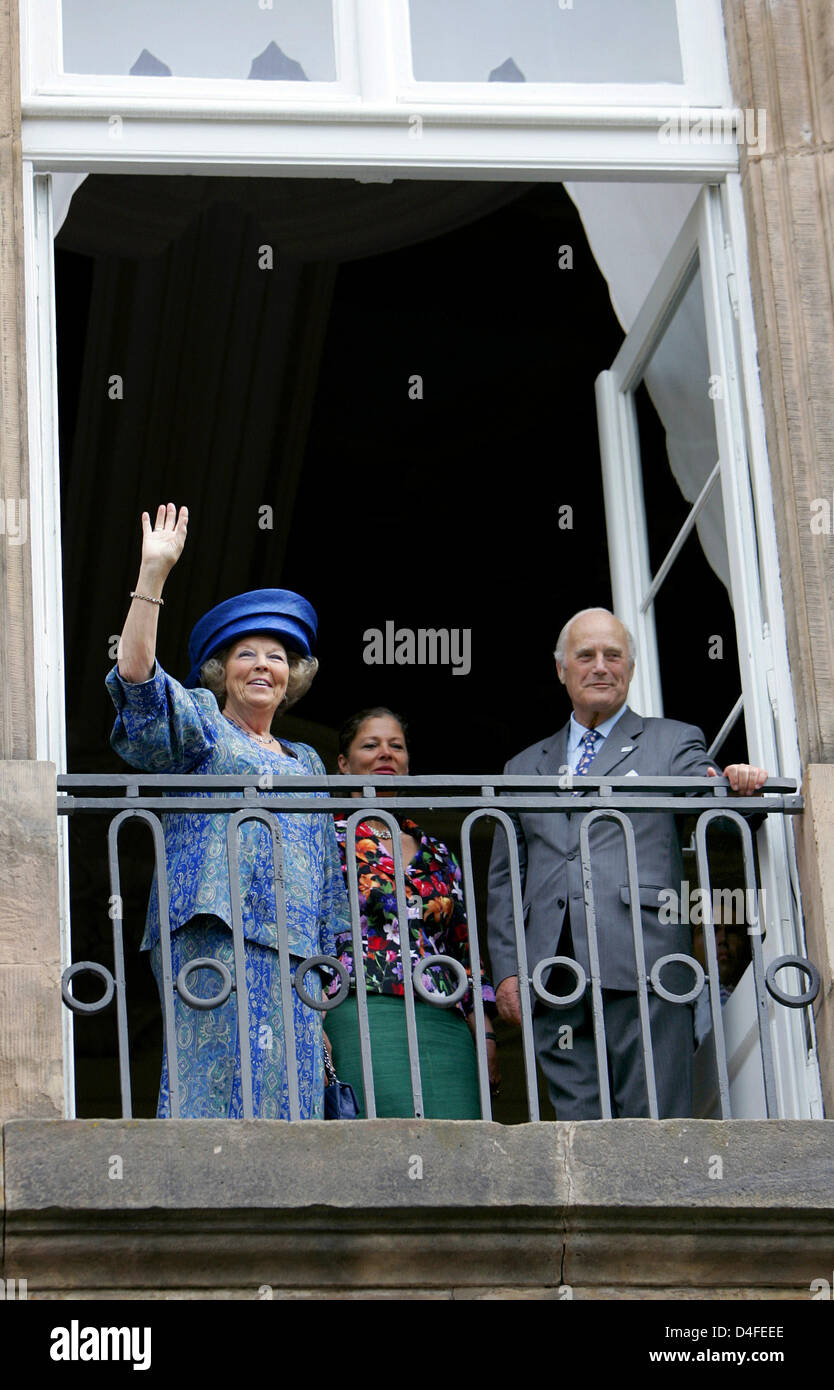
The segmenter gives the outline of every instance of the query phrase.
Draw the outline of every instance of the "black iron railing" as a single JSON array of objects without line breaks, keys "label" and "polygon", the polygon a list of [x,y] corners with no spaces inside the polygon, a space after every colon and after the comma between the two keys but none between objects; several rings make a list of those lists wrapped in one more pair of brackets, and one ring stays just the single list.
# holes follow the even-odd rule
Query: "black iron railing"
[{"label": "black iron railing", "polygon": [[[113,959],[112,971],[97,961],[78,961],[64,971],[63,1003],[76,1014],[98,1013],[114,1004],[116,1020],[122,1116],[132,1116],[119,842],[120,829],[129,821],[143,820],[151,830],[159,898],[163,1023],[170,1077],[177,1079],[177,1038],[174,1024],[174,996],[196,1009],[216,1008],[227,999],[237,980],[245,980],[243,920],[238,876],[238,833],[242,823],[260,820],[271,833],[290,1119],[300,1118],[291,991],[322,1012],[340,1006],[351,984],[345,967],[334,957],[313,956],[299,964],[290,961],[280,825],[272,813],[321,814],[323,810],[348,816],[346,844],[352,844],[356,825],[370,813],[391,828],[398,922],[408,922],[402,852],[394,812],[442,811],[460,813],[461,867],[469,935],[470,977],[458,961],[447,956],[423,958],[412,971],[405,932],[399,937],[414,1117],[424,1116],[416,1019],[415,997],[442,1008],[453,1006],[471,984],[482,1119],[492,1119],[480,961],[482,955],[472,856],[472,829],[484,819],[506,835],[520,988],[521,1038],[529,1119],[539,1120],[538,1088],[533,1040],[533,1007],[565,1008],[589,991],[598,1066],[601,1118],[611,1117],[590,832],[599,821],[614,822],[624,835],[637,987],[649,1116],[658,1117],[648,994],[651,990],[670,1002],[686,1007],[708,983],[721,1118],[732,1118],[708,859],[707,829],[718,818],[733,825],[741,843],[764,1093],[768,1117],[778,1113],[768,1008],[808,1008],[819,991],[819,972],[805,957],[791,955],[764,960],[764,926],[752,904],[757,901],[753,836],[745,816],[794,815],[803,809],[793,781],[770,779],[759,796],[730,799],[726,780],[705,778],[582,778],[582,803],[563,777],[385,777],[385,798],[366,777],[170,776],[166,774],[62,775],[58,780],[58,815],[107,815]],[[163,816],[173,813],[227,816],[228,871],[231,886],[234,973],[220,961],[199,960],[182,969],[175,980],[172,958]],[[564,956],[528,961],[524,928],[523,883],[512,813],[583,814],[580,839],[590,977],[579,962]],[[706,973],[693,956],[675,952],[646,969],[633,818],[649,811],[695,816],[698,878],[702,891]],[[354,971],[366,1116],[376,1117],[364,971]],[[237,991],[243,1117],[253,1118],[247,989]],[[356,856],[347,855],[353,961],[363,960]],[[340,978],[338,994],[317,1000],[303,984],[308,971],[324,966]],[[441,962],[459,978],[454,994],[445,996],[425,989],[423,971]],[[688,993],[676,994],[666,989],[660,975],[668,963],[685,962],[692,969],[694,982]],[[189,990],[188,977],[197,968],[213,968],[221,979],[213,999],[198,998]],[[72,996],[71,981],[85,972],[103,980],[104,992],[96,1002],[84,1003]],[[567,996],[549,993],[545,983],[554,964],[572,971],[576,987]],[[777,983],[777,972],[794,967],[807,980],[807,988],[791,996]],[[178,1084],[171,1085],[171,1118],[179,1116]]]}]

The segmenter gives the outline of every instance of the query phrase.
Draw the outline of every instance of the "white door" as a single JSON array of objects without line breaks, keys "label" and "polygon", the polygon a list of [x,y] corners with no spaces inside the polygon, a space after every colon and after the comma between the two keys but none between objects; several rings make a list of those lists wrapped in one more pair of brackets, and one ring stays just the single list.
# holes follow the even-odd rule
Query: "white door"
[{"label": "white door", "polygon": [[[741,309],[729,231],[730,212],[718,187],[704,187],[610,368],[597,379],[597,403],[614,607],[635,635],[638,659],[629,702],[643,715],[662,716],[662,685],[654,609],[655,599],[694,527],[711,566],[727,586],[733,610],[739,658],[738,695],[720,729],[705,730],[710,753],[721,763],[721,745],[736,721],[743,717],[750,760],[778,776],[798,776],[793,706],[782,629],[773,517],[761,434],[755,427],[755,404],[743,358],[753,329]],[[691,508],[680,533],[655,573],[651,574],[636,392],[644,383],[666,430],[668,462]],[[783,953],[804,953],[792,829],[788,817],[770,816],[758,835],[766,963]],[[822,1115],[810,1011],[790,1009],[768,1000],[779,1114],[797,1119]],[[750,967],[723,1009],[733,1117],[760,1117],[766,1114],[751,971]],[[704,1048],[696,1063],[697,1114],[715,1114],[715,1067]],[[789,985],[780,974],[782,988],[801,990],[805,980]]]}]

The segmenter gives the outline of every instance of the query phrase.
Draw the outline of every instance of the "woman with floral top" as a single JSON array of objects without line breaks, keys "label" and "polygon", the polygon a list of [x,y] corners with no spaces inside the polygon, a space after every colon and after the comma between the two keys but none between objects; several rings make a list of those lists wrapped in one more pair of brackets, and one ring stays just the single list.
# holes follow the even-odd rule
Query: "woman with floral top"
[{"label": "woman with floral top", "polygon": [[[206,613],[194,627],[189,643],[191,671],[184,686],[163,671],[156,659],[156,637],[164,583],[184,548],[188,509],[159,506],[154,526],[145,512],[140,573],[107,686],[117,712],[110,743],[130,766],[152,773],[281,777],[321,775],[324,766],[312,747],[278,738],[271,731],[274,718],[307,691],[319,665],[310,650],[318,629],[315,611],[303,597],[288,590],[262,589],[229,598]],[[301,1119],[324,1116],[324,1059],[321,1015],[293,993],[293,1020],[283,1015],[272,838],[263,822],[247,821],[238,828],[239,877],[245,975],[223,1004],[196,1009],[165,981],[158,886],[154,880],[142,949],[147,950],[164,1005],[173,1006],[178,1067],[171,1077],[164,1048],[158,1116],[169,1116],[174,1084],[182,1118],[239,1118],[243,1106],[237,999],[247,996],[254,1116],[289,1119],[287,1051],[295,1046]],[[234,979],[233,907],[226,847],[227,815],[174,812],[162,816],[168,887],[172,977],[207,957],[222,963]],[[281,830],[287,941],[291,962],[334,951],[335,929],[348,930],[349,913],[331,814],[324,809],[310,814],[274,813]],[[198,967],[186,976],[191,994],[207,999],[220,993],[217,971]],[[322,983],[315,969],[305,977],[308,993],[320,1000]]]},{"label": "woman with floral top", "polygon": [[[390,827],[371,813],[357,826],[353,850],[356,854],[376,1110],[379,1117],[412,1115],[413,1103],[407,1044],[401,954]],[[458,862],[445,845],[422,831],[413,820],[399,819],[409,926],[411,969],[423,958],[440,954],[459,960],[470,976],[469,943]],[[471,986],[458,1006],[440,1007],[415,998],[421,1081],[425,1114],[429,1118],[481,1118]],[[375,780],[408,773],[409,760],[404,722],[385,707],[361,711],[346,722],[340,736],[339,769],[344,775],[370,775]],[[355,987],[346,1001],[327,1013],[326,1026],[337,1074],[352,1084],[364,1112]],[[428,992],[450,995],[458,988],[455,972],[441,964],[424,972],[422,978]],[[350,931],[336,932],[336,953],[352,977],[355,971]],[[495,1037],[487,1020],[486,1036],[490,1083],[495,1094],[499,1080]],[[347,816],[336,818],[336,830],[345,876],[347,872]],[[488,981],[482,980],[483,997],[488,1015],[494,1015],[494,992]]]}]

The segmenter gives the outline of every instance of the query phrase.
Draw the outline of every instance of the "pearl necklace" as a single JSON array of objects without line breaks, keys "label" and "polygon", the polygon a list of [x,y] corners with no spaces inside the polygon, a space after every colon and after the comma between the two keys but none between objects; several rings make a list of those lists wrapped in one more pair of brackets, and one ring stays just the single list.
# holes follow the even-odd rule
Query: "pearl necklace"
[{"label": "pearl necklace", "polygon": [[237,728],[247,736],[265,745],[278,742],[271,734],[263,735],[245,729],[235,720],[224,711],[224,717]]}]

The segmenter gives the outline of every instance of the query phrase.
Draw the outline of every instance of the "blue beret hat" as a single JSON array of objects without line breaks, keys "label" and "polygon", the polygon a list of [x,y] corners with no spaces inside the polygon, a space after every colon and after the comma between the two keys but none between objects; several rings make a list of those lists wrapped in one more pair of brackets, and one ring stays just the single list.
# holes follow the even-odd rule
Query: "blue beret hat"
[{"label": "blue beret hat", "polygon": [[223,647],[248,634],[264,633],[279,637],[287,648],[309,657],[317,636],[317,615],[311,604],[297,593],[281,589],[260,589],[247,592],[224,601],[207,612],[194,626],[189,641],[190,672],[185,684],[189,689],[199,685],[201,666]]}]

